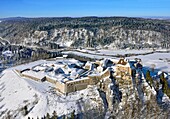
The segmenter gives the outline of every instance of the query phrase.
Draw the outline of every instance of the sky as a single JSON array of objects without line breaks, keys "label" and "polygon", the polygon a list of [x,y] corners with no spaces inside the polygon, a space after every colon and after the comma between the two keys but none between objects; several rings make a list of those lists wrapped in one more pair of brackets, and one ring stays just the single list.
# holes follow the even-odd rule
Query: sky
[{"label": "sky", "polygon": [[170,16],[170,0],[0,0],[0,18],[11,17],[67,17],[73,17],[92,16],[127,16],[132,17],[163,16]]}]

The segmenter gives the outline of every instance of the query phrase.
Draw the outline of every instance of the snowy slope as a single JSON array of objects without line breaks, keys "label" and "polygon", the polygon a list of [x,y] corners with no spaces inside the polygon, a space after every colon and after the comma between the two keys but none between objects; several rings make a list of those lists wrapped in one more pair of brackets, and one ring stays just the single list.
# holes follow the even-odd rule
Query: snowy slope
[{"label": "snowy slope", "polygon": [[3,117],[4,116],[2,112],[4,111],[6,113],[10,110],[12,114],[17,114],[20,109],[24,107],[24,106],[29,104],[35,101],[36,100],[34,96],[39,94],[38,93],[38,92],[32,89],[24,80],[20,78],[11,70],[7,70],[3,72],[5,74],[1,77],[0,82],[0,90],[1,94],[0,107],[1,117]]},{"label": "snowy slope", "polygon": [[[0,93],[1,91],[0,100],[0,117],[5,118],[4,116],[10,111],[10,115],[13,115],[13,118],[20,119],[26,119],[29,117],[27,116],[37,118],[37,116],[39,117],[43,117],[47,112],[51,114],[54,110],[56,111],[58,116],[62,116],[64,114],[70,114],[75,109],[76,113],[80,113],[83,111],[88,110],[94,108],[98,106],[98,102],[102,104],[102,102],[96,87],[92,87],[84,90],[75,92],[70,94],[67,96],[61,94],[55,90],[55,86],[49,83],[45,82],[38,82],[28,79],[24,79],[20,77],[12,70],[13,68],[4,71],[2,76],[0,79]],[[25,117],[21,111],[24,106],[27,106],[29,113]]]}]

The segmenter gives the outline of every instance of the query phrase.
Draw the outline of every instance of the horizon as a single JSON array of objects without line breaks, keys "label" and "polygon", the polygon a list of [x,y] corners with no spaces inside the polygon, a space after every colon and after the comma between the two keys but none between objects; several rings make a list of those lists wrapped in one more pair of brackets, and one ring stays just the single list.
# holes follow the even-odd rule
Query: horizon
[{"label": "horizon", "polygon": [[74,17],[72,18],[79,17],[86,17],[90,16],[103,17],[114,17],[112,16],[119,17],[169,17],[170,10],[169,3],[170,5],[170,0],[130,0],[132,1],[126,0],[97,0],[99,1],[91,0],[82,1],[76,0],[71,1],[69,0],[57,0],[59,1],[51,0],[50,2],[47,0],[35,0],[37,1],[31,0],[7,0],[3,1],[0,1],[1,6],[0,9],[0,18],[19,17],[33,18],[46,17]]},{"label": "horizon", "polygon": [[170,16],[79,16],[81,17],[77,16],[74,17],[70,16],[58,16],[60,17],[56,16],[46,16],[48,17],[44,16],[40,17],[42,16],[35,17],[31,17],[19,16],[11,16],[9,17],[5,17],[1,18],[0,16],[1,21],[3,19],[11,19],[15,18],[13,19],[17,18],[21,18],[32,19],[36,18],[34,19],[39,18],[74,18],[72,19],[77,18],[84,18],[88,17],[91,18],[89,17],[103,18],[119,17],[122,18],[124,17],[127,18],[125,17],[130,18],[139,18],[148,19],[146,18],[151,19],[160,19],[158,18],[163,19],[169,19],[170,17]]}]

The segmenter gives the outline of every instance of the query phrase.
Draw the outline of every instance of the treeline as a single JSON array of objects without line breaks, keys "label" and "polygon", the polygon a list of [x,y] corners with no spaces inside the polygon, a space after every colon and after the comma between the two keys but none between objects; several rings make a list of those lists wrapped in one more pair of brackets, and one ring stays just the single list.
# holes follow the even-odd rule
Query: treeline
[{"label": "treeline", "polygon": [[30,119],[79,119],[78,115],[75,114],[75,110],[73,110],[73,113],[72,111],[70,115],[63,115],[59,117],[58,116],[56,112],[57,111],[53,111],[53,113],[51,115],[48,113],[42,117],[33,118],[29,117],[27,118]]},{"label": "treeline", "polygon": [[[61,31],[57,33],[59,34],[55,39],[56,41],[60,39],[70,39],[71,36],[73,41],[74,41],[73,46],[77,47],[76,44],[82,43],[81,45],[85,47],[95,47],[101,45],[108,45],[114,42],[117,47],[121,49],[130,47],[131,49],[141,47],[141,46],[135,46],[143,44],[138,42],[144,41],[147,43],[143,45],[144,46],[150,47],[148,43],[147,42],[149,38],[152,42],[155,41],[152,47],[158,47],[169,48],[170,38],[169,40],[170,32],[170,21],[166,20],[147,19],[139,18],[117,17],[87,17],[77,18],[63,17],[59,18],[55,17],[57,18],[26,18],[12,19],[4,21],[0,23],[0,37],[4,38],[9,40],[10,42],[19,44],[21,43],[25,43],[25,38],[29,38],[33,35],[35,31],[47,31],[47,38],[43,39],[44,41],[51,40],[54,31],[52,30],[57,29]],[[61,37],[66,33],[61,29],[63,28],[64,28],[68,30],[74,29],[73,30],[77,29],[80,33],[82,28],[83,29],[87,30],[87,34],[84,34],[89,37],[88,38],[89,42],[85,37],[81,38],[80,35],[78,37],[72,36],[71,35],[66,38]],[[123,41],[128,41],[128,37],[129,38],[133,40],[137,40],[140,39],[135,44],[127,42],[127,43]],[[139,33],[135,32],[132,30],[138,30],[141,32]],[[116,44],[118,40],[123,42],[122,43],[120,43]],[[105,32],[103,33],[100,32],[101,28]],[[84,40],[88,42],[84,46]],[[143,32],[142,30],[149,31],[145,33],[143,33]],[[93,35],[88,34],[93,32]],[[118,28],[113,30],[112,28]],[[70,35],[71,33],[73,31],[70,31]],[[155,44],[157,43],[162,43],[160,44]]]},{"label": "treeline", "polygon": [[[57,18],[28,18],[9,20],[2,22],[2,24],[0,24],[1,29],[3,29],[5,27],[7,30],[8,28],[20,26],[22,28],[21,26],[27,26],[24,28],[35,30],[50,30],[56,28],[60,28],[64,27],[71,28],[92,28],[92,29],[97,27],[97,28],[101,27],[106,28],[114,26],[120,26],[124,28],[131,29],[145,30],[149,30],[161,32],[169,32],[170,30],[170,22],[165,20],[161,20],[137,18],[119,17],[86,17],[78,18],[64,17],[59,18],[55,17]],[[6,27],[4,26],[7,25]]]},{"label": "treeline", "polygon": [[168,81],[166,80],[169,80],[165,78],[165,72],[163,72],[160,74],[161,75],[157,77],[161,80],[159,81],[157,80],[152,78],[149,69],[146,73],[146,80],[149,85],[152,89],[153,86],[157,93],[158,93],[160,89],[159,88],[160,83],[162,85],[161,89],[163,93],[165,93],[169,98],[170,96],[170,89],[168,85]]},{"label": "treeline", "polygon": [[[0,48],[0,59],[1,63],[3,66],[5,68],[21,64],[30,62],[42,59],[45,59],[54,58],[58,56],[61,56],[61,53],[56,51],[54,52],[45,50],[41,48],[31,48],[23,46],[13,45],[7,44],[9,45],[1,45]],[[6,51],[9,51],[13,54],[9,55],[10,56],[3,54],[5,55],[1,54]]]}]

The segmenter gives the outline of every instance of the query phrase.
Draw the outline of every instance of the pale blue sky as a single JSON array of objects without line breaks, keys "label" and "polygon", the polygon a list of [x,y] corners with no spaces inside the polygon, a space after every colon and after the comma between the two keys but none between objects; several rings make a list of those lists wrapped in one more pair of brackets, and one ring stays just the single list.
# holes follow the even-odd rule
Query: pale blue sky
[{"label": "pale blue sky", "polygon": [[58,17],[67,16],[71,17],[92,16],[142,16],[170,16],[170,0],[0,0],[0,16],[1,18],[6,17],[14,17],[18,16],[25,17]]}]

